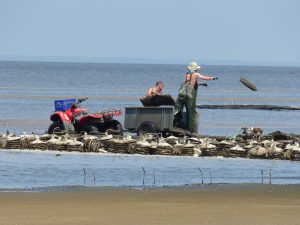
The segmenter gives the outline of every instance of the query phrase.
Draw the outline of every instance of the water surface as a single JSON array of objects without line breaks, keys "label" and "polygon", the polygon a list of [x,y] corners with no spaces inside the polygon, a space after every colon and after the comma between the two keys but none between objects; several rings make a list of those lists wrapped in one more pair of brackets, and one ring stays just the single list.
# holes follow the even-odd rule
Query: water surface
[{"label": "water surface", "polygon": [[[175,99],[185,72],[185,65],[161,65],[127,64],[79,63],[16,62],[0,62],[0,98],[2,110],[0,110],[0,132],[4,132],[7,128],[18,133],[23,132],[23,130],[39,132],[44,132],[50,124],[49,117],[54,108],[53,101],[57,99],[86,96],[90,99],[83,104],[88,110],[94,112],[113,108],[122,109],[127,106],[140,106],[139,98],[145,95],[147,88],[153,86],[157,80],[163,80],[166,85],[164,92],[172,95]],[[243,66],[203,66],[202,73],[219,77],[219,80],[209,82],[207,88],[203,87],[199,89],[197,104],[274,104],[292,106],[300,106],[300,94],[299,90],[300,76],[300,67],[265,67]],[[266,133],[278,130],[289,132],[300,133],[300,113],[296,111],[280,111],[232,110],[200,110],[200,134],[231,135],[241,126],[256,127],[263,127]],[[249,90],[238,82],[241,77],[245,77],[257,85],[259,91],[255,92]],[[118,119],[123,122],[123,116]]]},{"label": "water surface", "polygon": [[[61,153],[61,156],[56,156],[57,152],[26,151],[18,150],[14,151],[10,150],[2,150],[0,153],[0,188],[6,188],[10,189],[19,188],[27,189],[32,188],[58,186],[77,186],[81,185],[90,186],[112,186],[116,187],[127,186],[142,187],[144,178],[145,186],[153,186],[157,187],[168,186],[179,186],[186,185],[201,184],[202,178],[199,169],[202,171],[204,183],[228,183],[232,184],[243,183],[261,183],[262,179],[261,170],[263,170],[265,183],[269,183],[269,172],[271,171],[273,184],[300,184],[300,166],[299,162],[272,160],[240,159],[219,158],[167,156],[118,155],[114,154]],[[83,167],[87,176],[84,177]],[[145,171],[144,175],[142,167]]]}]

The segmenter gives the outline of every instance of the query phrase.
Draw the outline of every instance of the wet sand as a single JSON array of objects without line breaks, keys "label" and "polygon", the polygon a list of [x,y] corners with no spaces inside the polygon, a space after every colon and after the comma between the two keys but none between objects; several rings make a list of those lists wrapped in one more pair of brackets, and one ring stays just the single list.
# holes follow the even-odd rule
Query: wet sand
[{"label": "wet sand", "polygon": [[300,224],[300,186],[272,186],[272,190],[268,185],[216,185],[212,186],[180,188],[162,188],[142,190],[122,188],[105,188],[93,189],[77,188],[65,190],[53,190],[45,192],[0,192],[1,201],[0,208],[0,224],[10,225],[15,224],[33,225],[38,224],[70,224],[74,225],[105,224],[195,224],[249,225],[260,224],[266,225],[286,224]]}]

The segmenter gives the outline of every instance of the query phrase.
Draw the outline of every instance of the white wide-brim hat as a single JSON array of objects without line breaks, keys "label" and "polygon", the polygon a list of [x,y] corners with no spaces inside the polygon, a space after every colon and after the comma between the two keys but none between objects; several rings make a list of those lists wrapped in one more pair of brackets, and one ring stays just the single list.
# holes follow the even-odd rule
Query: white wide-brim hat
[{"label": "white wide-brim hat", "polygon": [[195,62],[191,62],[187,67],[189,70],[194,71],[198,70],[202,67],[200,66]]}]

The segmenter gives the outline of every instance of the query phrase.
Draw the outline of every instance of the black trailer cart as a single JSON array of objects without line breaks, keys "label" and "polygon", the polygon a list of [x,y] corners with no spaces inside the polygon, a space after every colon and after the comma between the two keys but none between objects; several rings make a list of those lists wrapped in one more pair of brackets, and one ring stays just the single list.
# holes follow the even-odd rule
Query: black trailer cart
[{"label": "black trailer cart", "polygon": [[[125,115],[124,128],[131,132],[135,132],[139,135],[143,133],[161,133],[164,135],[168,134],[179,135],[188,135],[195,136],[196,134],[189,131],[185,129],[185,125],[184,121],[186,121],[186,116],[184,112],[183,113],[182,126],[176,128],[173,124],[174,116],[174,106],[146,107],[125,107]],[[199,115],[197,112],[196,117],[199,122]],[[198,131],[198,121],[197,126],[195,130]]]}]

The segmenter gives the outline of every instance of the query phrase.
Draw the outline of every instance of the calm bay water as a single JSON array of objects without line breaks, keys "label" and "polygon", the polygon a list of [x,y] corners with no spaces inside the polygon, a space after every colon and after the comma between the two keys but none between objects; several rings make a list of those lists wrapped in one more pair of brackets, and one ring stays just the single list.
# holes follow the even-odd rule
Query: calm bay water
[{"label": "calm bay water", "polygon": [[[11,62],[0,62],[0,99],[1,103],[0,118],[0,134],[8,129],[12,132],[20,133],[24,131],[41,133],[47,130],[50,123],[49,118],[54,109],[53,100],[74,97],[89,97],[88,101],[82,104],[90,111],[99,111],[109,109],[122,109],[126,106],[140,106],[139,98],[145,95],[147,88],[153,86],[157,80],[163,80],[166,85],[164,92],[176,98],[178,89],[185,73],[185,65],[154,65],[120,64],[71,63]],[[39,154],[35,152],[9,151],[0,151],[0,188],[23,188],[77,185],[83,185],[83,167],[87,172],[86,185],[93,186],[93,175],[96,175],[96,186],[140,186],[142,182],[142,165],[146,170],[145,181],[147,185],[153,185],[153,169],[156,175],[156,186],[194,184],[202,182],[198,167],[204,170],[206,184],[210,180],[207,167],[211,169],[214,183],[245,183],[252,182],[257,183],[261,181],[260,169],[264,169],[266,177],[270,168],[273,174],[273,183],[284,184],[294,183],[299,184],[300,163],[296,162],[265,160],[231,159],[179,157],[133,156],[78,154],[63,154],[61,158],[52,153]],[[198,93],[197,104],[271,104],[291,106],[300,106],[300,94],[299,90],[300,76],[300,68],[292,67],[258,67],[236,66],[203,66],[203,74],[217,76],[220,80],[208,82],[208,88],[201,87]],[[286,132],[300,133],[300,112],[294,111],[219,110],[200,110],[200,133],[212,135],[233,135],[238,128],[243,126],[263,128],[265,133],[280,130]],[[257,85],[259,91],[255,92],[250,91],[239,83],[240,77],[245,77]],[[123,115],[118,119],[123,122]]]},{"label": "calm bay water", "polygon": [[[61,99],[69,97],[89,97],[88,101],[82,104],[90,111],[99,111],[113,108],[122,109],[126,106],[140,106],[139,98],[144,96],[148,87],[152,87],[157,80],[163,80],[166,84],[164,92],[176,98],[178,89],[185,73],[185,65],[157,65],[123,64],[69,63],[16,62],[0,62],[0,98],[2,110],[0,112],[0,132],[4,132],[7,128],[18,133],[24,130],[39,132],[45,131],[50,124],[49,117],[54,108],[53,103],[54,99]],[[202,73],[219,77],[218,81],[210,81],[207,88],[200,87],[197,104],[272,104],[294,106],[300,106],[300,94],[299,90],[300,76],[300,68],[294,67],[259,67],[237,66],[203,66]],[[278,112],[245,110],[200,110],[200,134],[232,135],[240,126],[259,127],[264,128],[265,132],[271,132],[275,130],[298,133],[300,132],[300,113],[291,111]],[[238,82],[240,77],[245,77],[257,85],[259,92],[252,92]],[[123,117],[119,117],[120,121],[123,121]]]}]

